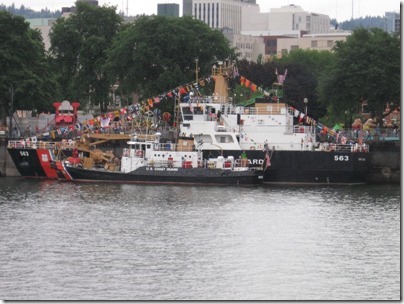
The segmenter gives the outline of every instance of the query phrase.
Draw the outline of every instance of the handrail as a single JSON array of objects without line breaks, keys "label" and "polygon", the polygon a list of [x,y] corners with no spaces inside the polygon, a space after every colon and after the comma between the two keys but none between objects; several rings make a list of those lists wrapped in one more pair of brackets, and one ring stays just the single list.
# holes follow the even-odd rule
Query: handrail
[{"label": "handrail", "polygon": [[39,141],[35,141],[20,139],[22,140],[12,140],[8,141],[8,148],[25,148],[38,149],[36,148],[45,149],[54,149],[55,147],[67,149],[71,148],[71,149],[75,147],[75,141],[65,141],[55,142]]}]

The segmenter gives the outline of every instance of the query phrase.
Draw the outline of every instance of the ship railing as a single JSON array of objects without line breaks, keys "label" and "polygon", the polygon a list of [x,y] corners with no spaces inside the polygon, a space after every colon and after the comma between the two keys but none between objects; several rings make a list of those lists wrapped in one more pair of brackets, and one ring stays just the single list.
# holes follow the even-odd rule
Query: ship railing
[{"label": "ship railing", "polygon": [[286,114],[286,109],[284,104],[269,103],[265,103],[255,107],[244,107],[243,109],[243,113],[240,114],[249,115],[282,115]]},{"label": "ship railing", "polygon": [[307,133],[311,133],[313,128],[311,127],[313,126],[296,125],[294,126],[293,127],[293,133],[303,134]]},{"label": "ship railing", "polygon": [[169,159],[165,160],[157,160],[151,159],[148,161],[148,165],[154,167],[158,168],[163,167],[173,168],[177,168],[182,166],[182,161],[177,161]]},{"label": "ship railing", "polygon": [[197,163],[199,167],[213,169],[218,168],[226,170],[231,170],[237,168],[249,167],[248,166],[248,161],[247,159],[243,160],[239,159],[233,159],[225,158],[220,161],[217,159],[207,159],[201,160]]},{"label": "ship railing", "polygon": [[349,139],[355,140],[359,140],[361,138],[366,141],[400,141],[401,134],[400,129],[388,128],[372,128],[368,129],[363,129],[359,130],[355,129],[346,129],[339,132]]},{"label": "ship railing", "polygon": [[347,153],[356,152],[369,152],[369,145],[365,144],[357,144],[359,143],[353,144],[345,144],[325,143],[320,143],[319,149],[320,151],[339,152]]},{"label": "ship railing", "polygon": [[27,148],[36,149],[40,148],[41,149],[54,149],[55,147],[60,145],[60,142],[54,142],[34,141],[29,141],[22,139],[20,140],[12,140],[8,142],[8,148],[14,148],[19,149],[23,148],[23,149]]},{"label": "ship railing", "polygon": [[187,145],[187,146],[175,144],[173,143],[157,143],[159,144],[154,144],[153,149],[155,151],[175,151],[192,152],[196,150],[195,145]]},{"label": "ship railing", "polygon": [[[231,170],[235,168],[241,168],[248,167],[248,160],[245,161],[241,160],[234,160],[226,159],[222,160],[221,164],[222,166],[218,165],[218,159],[202,159],[198,161],[198,168],[207,168],[211,169],[220,168],[227,170]],[[192,168],[193,166],[192,161],[186,161],[182,160],[178,161],[172,159],[162,160],[157,160],[151,159],[148,163],[149,166],[152,166],[157,168],[161,167],[174,168],[182,167],[183,168]]]},{"label": "ship railing", "polygon": [[[205,104],[209,103],[222,104],[227,104],[228,102],[228,97],[224,96],[214,95],[212,96],[199,96],[193,97],[190,101],[191,103],[196,104]],[[186,103],[189,104],[189,102]]]}]

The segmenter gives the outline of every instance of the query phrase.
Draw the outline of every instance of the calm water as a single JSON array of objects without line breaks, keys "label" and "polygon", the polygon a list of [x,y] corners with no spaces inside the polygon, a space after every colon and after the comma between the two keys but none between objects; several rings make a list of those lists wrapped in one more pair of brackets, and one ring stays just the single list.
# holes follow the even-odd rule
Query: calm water
[{"label": "calm water", "polygon": [[8,300],[302,300],[400,300],[400,186],[302,187],[190,187],[63,183],[55,181],[35,181],[16,178],[0,178],[0,205],[1,243],[0,250],[0,298]]}]

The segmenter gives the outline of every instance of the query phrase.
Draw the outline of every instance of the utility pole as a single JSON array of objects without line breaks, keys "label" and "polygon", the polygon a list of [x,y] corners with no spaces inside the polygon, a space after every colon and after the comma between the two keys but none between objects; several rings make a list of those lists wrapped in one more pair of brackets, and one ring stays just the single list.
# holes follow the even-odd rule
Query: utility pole
[{"label": "utility pole", "polygon": [[196,83],[198,83],[198,71],[199,73],[198,68],[198,63],[199,59],[197,57],[195,60],[196,66],[195,70],[196,76]]}]

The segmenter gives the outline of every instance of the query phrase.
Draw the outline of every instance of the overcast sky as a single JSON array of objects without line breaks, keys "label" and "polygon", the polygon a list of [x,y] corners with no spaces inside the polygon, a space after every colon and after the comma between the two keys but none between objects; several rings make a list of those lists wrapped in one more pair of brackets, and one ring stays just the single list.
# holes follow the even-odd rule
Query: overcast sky
[{"label": "overcast sky", "polygon": [[[399,12],[402,1],[398,0],[275,0],[257,0],[257,4],[259,4],[261,12],[269,12],[271,8],[278,8],[285,5],[293,4],[301,6],[306,11],[328,15],[332,18],[336,18],[340,22],[348,20],[353,16],[355,18],[370,16],[384,16],[385,11],[394,11]],[[157,3],[175,3],[180,4],[180,16],[182,13],[182,0],[98,0],[99,6],[104,4],[117,6],[118,10],[122,10],[126,13],[126,9],[128,5],[129,15],[144,14],[150,15],[157,14]],[[22,4],[34,10],[40,10],[43,8],[47,8],[52,11],[59,10],[63,7],[69,7],[74,5],[75,0],[0,0],[0,3],[8,6],[14,3],[18,9]]]}]

